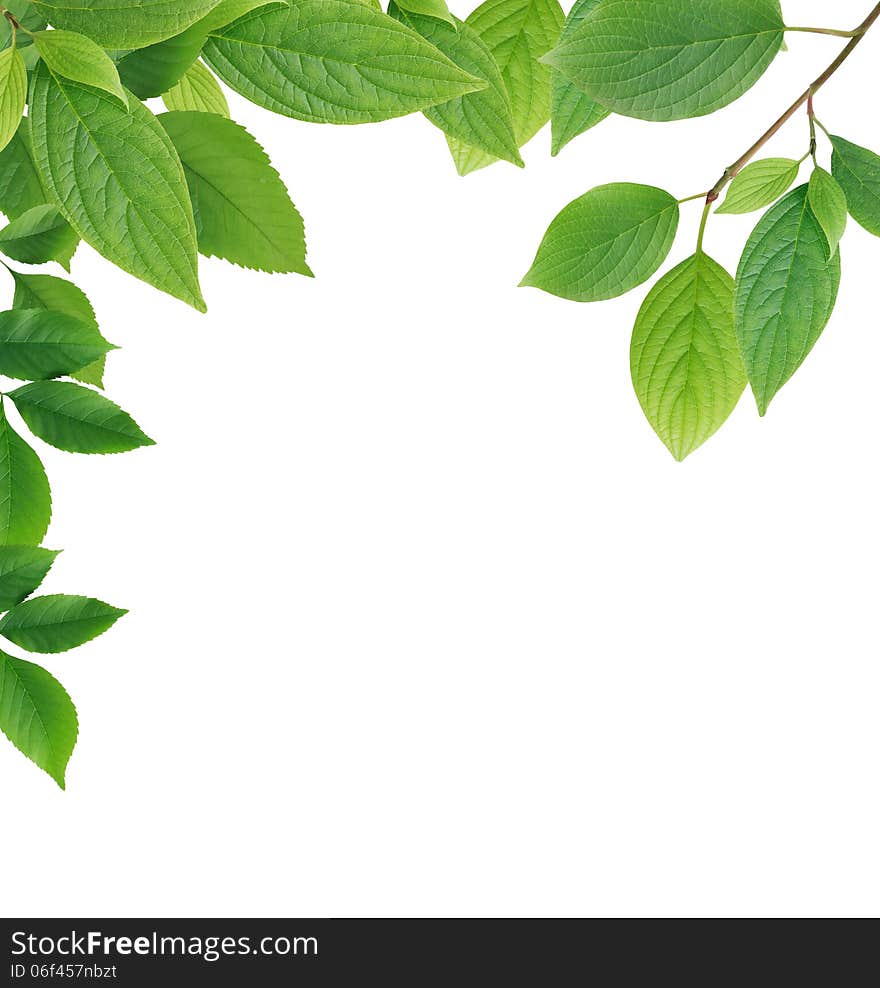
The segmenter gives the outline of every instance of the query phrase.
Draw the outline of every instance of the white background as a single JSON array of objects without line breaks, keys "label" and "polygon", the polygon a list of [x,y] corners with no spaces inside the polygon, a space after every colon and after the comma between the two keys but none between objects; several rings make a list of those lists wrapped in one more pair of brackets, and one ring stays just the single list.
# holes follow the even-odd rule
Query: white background
[{"label": "white background", "polygon": [[[233,113],[266,145],[306,219],[315,280],[248,273],[214,260],[201,265],[210,314],[203,318],[80,250],[73,273],[94,300],[106,335],[125,349],[112,356],[107,388],[160,444],[122,457],[76,457],[41,447],[57,500],[48,545],[65,549],[44,589],[92,594],[133,611],[100,641],[46,663],[76,698],[82,727],[65,794],[6,743],[0,749],[6,843],[0,904],[7,915],[233,916],[414,915],[738,916],[876,915],[880,906],[880,794],[878,790],[877,501],[878,242],[852,223],[843,244],[844,278],[836,315],[811,357],[761,422],[748,395],[719,437],[679,466],[646,424],[628,381],[629,333],[647,286],[621,300],[586,307],[515,287],[554,213],[593,185],[619,180],[653,182],[682,197],[706,189],[841,48],[837,39],[796,35],[762,81],[738,103],[710,118],[661,126],[614,118],[550,160],[546,130],[527,148],[528,170],[499,165],[463,180],[455,175],[441,134],[418,115],[374,127],[338,128],[299,124],[233,99]],[[876,98],[880,27],[816,102],[818,115],[835,133],[880,149]],[[789,22],[854,27],[869,0],[784,2]],[[757,217],[712,219],[706,248],[731,270]],[[806,150],[807,120],[799,115],[768,152],[798,157]],[[670,265],[692,252],[701,206],[687,205]]]}]

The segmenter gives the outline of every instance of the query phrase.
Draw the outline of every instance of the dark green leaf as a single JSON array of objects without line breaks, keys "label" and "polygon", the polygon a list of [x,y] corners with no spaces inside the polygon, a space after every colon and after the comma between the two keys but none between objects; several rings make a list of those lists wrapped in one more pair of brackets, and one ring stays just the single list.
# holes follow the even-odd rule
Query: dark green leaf
[{"label": "dark green leaf", "polygon": [[870,233],[880,237],[880,156],[869,150],[835,136],[832,139],[834,150],[832,158],[832,174],[844,191],[850,213],[857,222]]},{"label": "dark green leaf", "polygon": [[26,442],[19,437],[9,425],[2,402],[0,402],[0,545],[39,545],[45,536],[51,517],[51,495],[45,471],[37,455]]},{"label": "dark green leaf", "polygon": [[0,635],[27,651],[45,654],[64,652],[80,646],[106,632],[126,611],[87,597],[57,594],[31,598],[11,609],[0,621]]},{"label": "dark green leaf", "polygon": [[40,586],[59,553],[48,549],[31,546],[0,545],[0,612],[6,611],[20,603]]},{"label": "dark green leaf", "polygon": [[24,119],[15,135],[7,146],[0,153],[0,210],[11,219],[17,218],[35,206],[45,204],[46,198],[29,150],[30,146],[28,120]]},{"label": "dark green leaf", "polygon": [[37,309],[15,309],[0,313],[0,373],[8,377],[29,381],[44,380],[71,374],[99,359],[113,348],[102,336],[95,325],[56,311]]},{"label": "dark green leaf", "polygon": [[67,270],[79,244],[79,237],[54,205],[44,204],[31,208],[0,231],[0,252],[18,261],[29,264],[41,264],[55,261]]}]

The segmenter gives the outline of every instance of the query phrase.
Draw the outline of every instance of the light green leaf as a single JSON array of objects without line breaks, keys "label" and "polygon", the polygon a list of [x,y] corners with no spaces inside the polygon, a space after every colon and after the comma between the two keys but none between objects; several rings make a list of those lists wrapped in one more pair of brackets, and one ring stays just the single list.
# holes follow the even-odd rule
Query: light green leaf
[{"label": "light green leaf", "polygon": [[832,174],[844,191],[850,215],[865,229],[876,236],[880,236],[880,156],[867,149],[851,143],[840,137],[835,136],[831,138],[834,149],[832,160]]},{"label": "light green leaf", "polygon": [[522,166],[515,133],[510,100],[500,70],[487,46],[472,28],[464,22],[454,19],[451,25],[432,17],[421,17],[402,11],[393,3],[389,8],[390,13],[418,32],[464,70],[489,82],[486,89],[460,97],[424,111],[428,120],[448,135],[464,143],[477,148],[492,156]]},{"label": "light green leaf", "polygon": [[205,309],[198,282],[195,226],[183,169],[171,140],[150,111],[139,101],[132,98],[128,112],[106,94],[55,78],[43,65],[36,71],[31,90],[30,112],[34,159],[48,192],[77,233],[107,259],[137,277],[201,310]]},{"label": "light green leaf", "polygon": [[[551,105],[552,155],[556,156],[567,143],[607,118],[611,111],[595,101],[558,70],[553,70],[551,81]],[[576,0],[567,19],[560,38],[560,44],[564,43],[582,21],[594,10],[601,0]]]},{"label": "light green leaf", "polygon": [[[198,22],[198,26],[207,34],[232,23],[247,14],[257,9],[269,6],[286,6],[289,0],[219,0],[221,1]],[[375,7],[382,9],[376,0]]]},{"label": "light green leaf", "polygon": [[0,545],[0,612],[6,611],[20,603],[40,586],[60,552],[32,546]]},{"label": "light green leaf", "polygon": [[700,251],[666,274],[649,294],[637,317],[631,347],[632,380],[641,405],[653,429],[679,462],[707,441],[725,422],[739,401],[747,382],[734,330],[734,280],[719,264]]},{"label": "light green leaf", "polygon": [[732,181],[724,202],[715,212],[723,214],[743,214],[764,208],[777,200],[791,187],[798,175],[800,163],[789,158],[770,158],[756,161],[746,166]]},{"label": "light green leaf", "polygon": [[785,32],[779,0],[604,0],[546,60],[598,102],[616,113],[651,120],[672,120],[709,114],[736,100],[760,78],[781,48]]},{"label": "light green leaf", "polygon": [[227,100],[219,84],[208,68],[202,62],[195,62],[172,89],[162,95],[163,101],[169,111],[193,111],[216,114],[228,118],[230,114]]},{"label": "light green leaf", "polygon": [[15,134],[22,119],[26,101],[27,89],[27,71],[20,52],[16,46],[0,51],[0,150],[6,147]]},{"label": "light green leaf", "polygon": [[445,0],[397,0],[397,4],[403,11],[420,16],[426,16],[445,21],[451,25],[455,24],[456,19],[452,16]]},{"label": "light green leaf", "polygon": [[679,206],[675,198],[659,188],[623,183],[595,188],[566,206],[552,222],[541,244],[532,267],[521,283],[574,301],[589,302],[618,297],[641,284],[656,272],[670,251],[679,222]]},{"label": "light green leaf", "polygon": [[55,206],[44,204],[28,210],[0,231],[0,252],[20,262],[31,264],[41,264],[55,261],[69,271],[71,260],[79,244],[79,238]]},{"label": "light green leaf", "polygon": [[42,58],[52,72],[67,79],[98,88],[115,96],[127,107],[128,99],[120,81],[119,73],[114,63],[102,48],[89,38],[77,33],[63,30],[34,32],[33,41]]},{"label": "light green leaf", "polygon": [[62,313],[39,308],[35,309],[15,309],[0,313],[0,374],[16,379],[34,381],[69,375],[99,359],[114,347],[102,337],[95,325]]},{"label": "light green leaf", "polygon": [[836,180],[824,169],[816,167],[811,176],[808,196],[810,208],[823,229],[828,245],[828,257],[833,256],[837,250],[841,239],[846,229],[848,212],[847,201],[844,191]]},{"label": "light green leaf", "polygon": [[180,33],[212,10],[218,4],[218,0],[32,0],[33,6],[55,27],[85,34],[105,48],[124,50],[145,47]]},{"label": "light green leaf", "polygon": [[211,35],[203,52],[207,62],[226,84],[250,100],[283,115],[318,123],[356,124],[383,120],[426,108],[486,87],[486,83],[463,71],[410,28],[364,4],[331,0],[291,0],[290,7],[269,7],[258,10]]},{"label": "light green leaf", "polygon": [[219,115],[193,112],[166,113],[159,118],[175,145],[182,160],[193,203],[200,252],[207,256],[219,256],[245,267],[274,272],[295,272],[308,276],[312,274],[306,262],[306,246],[302,218],[291,201],[284,185],[262,148],[243,127]]},{"label": "light green leaf", "polygon": [[45,471],[37,455],[26,442],[13,431],[8,422],[2,402],[0,402],[0,545],[39,545],[45,536],[51,517],[51,495]]},{"label": "light green leaf", "polygon": [[0,635],[22,648],[32,652],[47,654],[64,652],[80,646],[106,632],[126,611],[87,597],[58,594],[31,598],[11,609],[0,621]]},{"label": "light green leaf", "polygon": [[26,385],[8,394],[31,431],[41,439],[59,449],[71,452],[94,454],[118,453],[154,444],[141,430],[129,415],[102,395],[73,383],[58,381],[44,381]]},{"label": "light green leaf", "polygon": [[11,219],[17,218],[35,206],[45,204],[46,198],[30,153],[28,120],[24,118],[21,123],[17,132],[6,147],[0,153],[0,210]]},{"label": "light green leaf", "polygon": [[[94,311],[88,299],[82,291],[71,282],[49,275],[14,272],[15,288],[13,307],[17,309],[47,309],[59,312],[90,324],[97,330],[98,326]],[[71,374],[76,380],[102,388],[106,360],[103,356]]]},{"label": "light green leaf", "polygon": [[802,364],[829,321],[836,299],[840,281],[840,251],[829,261],[825,234],[809,206],[807,185],[801,185],[771,208],[759,222],[746,245],[737,274],[736,299],[736,332],[747,373],[761,415],[765,414],[772,399]]},{"label": "light green leaf", "polygon": [[0,729],[19,750],[53,778],[60,788],[64,790],[66,768],[76,743],[78,728],[76,710],[64,688],[44,669],[37,665],[0,652]]}]

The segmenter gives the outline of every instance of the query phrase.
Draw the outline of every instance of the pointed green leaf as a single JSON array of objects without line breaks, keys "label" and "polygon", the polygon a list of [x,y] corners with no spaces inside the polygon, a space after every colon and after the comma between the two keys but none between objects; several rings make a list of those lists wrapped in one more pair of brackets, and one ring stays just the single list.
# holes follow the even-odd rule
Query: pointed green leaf
[{"label": "pointed green leaf", "polygon": [[85,35],[63,30],[34,32],[33,41],[43,60],[54,73],[67,79],[100,89],[118,98],[126,108],[128,101],[115,64],[101,47]]},{"label": "pointed green leaf", "polygon": [[217,114],[229,119],[230,113],[228,103],[220,85],[207,67],[202,62],[195,62],[180,79],[177,85],[163,94],[163,102],[169,111],[193,111]]},{"label": "pointed green leaf", "polygon": [[6,147],[15,134],[21,121],[25,106],[27,89],[27,71],[20,52],[17,47],[0,50],[0,150]]},{"label": "pointed green leaf", "polygon": [[17,132],[6,147],[0,153],[0,210],[11,219],[16,219],[35,206],[45,204],[46,197],[30,153],[29,132],[28,121],[26,117],[21,123]]},{"label": "pointed green leaf", "polygon": [[738,348],[734,326],[734,280],[716,261],[699,251],[663,277],[650,292],[637,317],[631,347],[631,367],[633,383],[644,412],[655,431],[676,459],[681,461],[710,438],[722,426],[737,405],[747,382]]},{"label": "pointed green leaf", "polygon": [[736,331],[747,374],[761,415],[765,414],[772,399],[802,364],[829,321],[836,299],[840,281],[840,251],[829,261],[825,235],[808,204],[808,185],[801,185],[771,208],[759,222],[746,245],[736,278]]},{"label": "pointed green leaf", "polygon": [[295,272],[311,277],[306,260],[306,246],[302,218],[289,198],[286,188],[261,147],[242,126],[218,115],[193,112],[177,112],[163,115],[159,118],[175,145],[182,160],[193,203],[200,252],[207,256],[219,256],[245,267],[274,272]]},{"label": "pointed green leaf", "polygon": [[44,380],[71,374],[99,359],[113,348],[101,335],[93,323],[83,321],[60,312],[43,309],[14,309],[0,313],[0,373],[8,377],[29,381]]},{"label": "pointed green leaf", "polygon": [[486,83],[463,71],[410,28],[364,4],[330,0],[291,0],[290,6],[261,8],[212,34],[203,52],[207,62],[222,80],[246,98],[275,112],[306,121],[353,124],[383,120],[420,110],[486,87]]},{"label": "pointed green leaf", "polygon": [[42,667],[0,652],[0,729],[18,749],[54,779],[61,789],[65,789],[65,771],[77,739],[78,725],[75,707],[63,687]]},{"label": "pointed green leaf", "polygon": [[741,96],[761,77],[780,49],[784,38],[784,25],[779,0],[604,0],[546,60],[602,105],[617,113],[650,120],[671,120],[704,115],[718,110]]},{"label": "pointed green leaf", "polygon": [[[552,155],[556,156],[571,140],[595,126],[609,116],[611,111],[595,101],[558,70],[553,70],[551,82],[551,103]],[[560,44],[564,44],[579,24],[594,10],[601,0],[576,0],[567,19],[560,38]]]},{"label": "pointed green leaf", "polygon": [[119,73],[125,86],[141,99],[158,96],[175,86],[197,59],[207,39],[207,31],[201,29],[200,22],[184,32],[155,45],[135,50],[119,61]]},{"label": "pointed green leaf", "polygon": [[49,444],[65,451],[94,454],[105,454],[122,452],[153,444],[129,415],[102,395],[73,383],[58,381],[44,381],[26,385],[8,394],[33,433]]},{"label": "pointed green leaf", "polygon": [[388,12],[415,30],[467,72],[488,82],[487,88],[422,111],[428,120],[449,135],[492,156],[522,166],[523,162],[518,149],[509,96],[499,68],[487,46],[473,29],[464,22],[454,19],[450,24],[433,17],[422,17],[402,11],[393,3]]},{"label": "pointed green leaf", "polygon": [[59,553],[48,549],[31,546],[0,545],[0,612],[6,611],[20,603],[40,586]]},{"label": "pointed green leaf", "polygon": [[521,283],[574,301],[589,302],[618,297],[641,284],[656,272],[670,251],[679,222],[679,207],[675,198],[659,188],[623,183],[597,187],[564,208],[552,222],[541,244],[532,267]]},{"label": "pointed green leaf", "polygon": [[756,161],[746,166],[732,181],[724,202],[715,212],[723,214],[742,214],[762,209],[774,202],[787,192],[797,178],[800,166],[800,162],[785,158],[770,158]]},{"label": "pointed green leaf", "polygon": [[126,50],[143,47],[180,33],[212,10],[218,4],[218,0],[32,0],[33,6],[55,27],[85,34],[105,48]]},{"label": "pointed green leaf", "polygon": [[2,402],[0,402],[0,545],[39,545],[45,536],[51,517],[51,495],[45,471],[37,455],[26,442],[19,437],[9,425]]},{"label": "pointed green leaf", "polygon": [[397,0],[397,5],[404,11],[418,16],[429,17],[442,20],[453,26],[456,19],[452,16],[445,0]]},{"label": "pointed green leaf", "polygon": [[195,224],[182,166],[171,141],[152,113],[139,101],[132,98],[128,112],[111,96],[55,77],[43,66],[36,71],[31,92],[30,112],[35,163],[53,200],[78,234],[106,258],[128,272],[201,310],[205,309],[198,282]]},{"label": "pointed green leaf", "polygon": [[0,621],[0,635],[27,651],[45,654],[64,652],[80,646],[106,632],[126,611],[88,597],[57,594],[32,598],[12,608]]},{"label": "pointed green leaf", "polygon": [[846,197],[839,183],[824,169],[816,167],[812,174],[809,185],[809,205],[822,228],[828,244],[828,257],[834,256],[847,225],[848,210]]},{"label": "pointed green leaf", "polygon": [[0,231],[0,252],[20,262],[31,264],[41,264],[55,261],[68,271],[80,239],[55,206],[45,204],[34,207],[14,220]]},{"label": "pointed green leaf", "polygon": [[840,137],[835,136],[831,138],[834,149],[832,160],[832,174],[845,193],[850,214],[865,230],[880,237],[880,156],[869,150],[849,142]]}]

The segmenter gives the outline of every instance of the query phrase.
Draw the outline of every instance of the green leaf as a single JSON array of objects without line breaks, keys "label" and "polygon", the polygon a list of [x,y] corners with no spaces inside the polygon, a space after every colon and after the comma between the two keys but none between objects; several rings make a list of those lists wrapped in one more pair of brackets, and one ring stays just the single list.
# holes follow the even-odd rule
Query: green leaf
[{"label": "green leaf", "polygon": [[0,612],[6,611],[20,603],[40,586],[60,552],[32,546],[0,545]]},{"label": "green leaf", "polygon": [[[27,0],[5,0],[3,5],[27,31],[33,32],[44,29],[47,25],[46,19],[38,13],[32,3]],[[4,49],[10,46],[12,42],[12,35],[11,24],[7,18],[3,17],[0,20],[0,49]],[[25,31],[17,31],[16,45],[21,48],[31,45],[31,39]]]},{"label": "green leaf", "polygon": [[[521,147],[528,143],[550,119],[551,70],[539,60],[557,43],[566,17],[557,0],[487,0],[468,17],[466,22],[485,42],[499,67],[510,99],[517,145]],[[455,138],[449,138],[450,149],[460,174],[464,175],[493,163],[496,159],[477,148],[465,146]]]},{"label": "green leaf", "polygon": [[42,58],[52,72],[67,79],[100,89],[116,97],[127,107],[128,100],[116,66],[104,50],[89,38],[77,33],[63,30],[40,31],[33,34],[33,41]]},{"label": "green leaf", "polygon": [[99,359],[113,348],[101,335],[93,323],[83,321],[65,314],[44,309],[15,309],[0,313],[0,374],[22,380],[44,380],[71,374]]},{"label": "green leaf", "polygon": [[22,119],[26,101],[27,87],[27,71],[20,52],[16,47],[0,51],[0,150],[6,147],[15,134]]},{"label": "green leaf", "polygon": [[0,621],[0,635],[22,648],[32,652],[47,654],[64,652],[80,646],[106,632],[126,611],[87,597],[58,594],[31,598],[11,609]]},{"label": "green leaf", "polygon": [[[552,155],[556,156],[570,141],[598,124],[608,117],[611,111],[595,101],[559,71],[553,69],[551,80],[551,103]],[[567,19],[560,38],[560,45],[566,42],[575,29],[597,6],[602,0],[576,0]]]},{"label": "green leaf", "polygon": [[0,653],[0,729],[19,750],[53,778],[61,789],[65,789],[65,771],[77,740],[78,725],[75,707],[63,687],[46,670],[35,664]]},{"label": "green leaf", "polygon": [[552,222],[541,244],[532,267],[521,283],[574,301],[589,302],[617,297],[640,285],[656,272],[670,251],[678,227],[679,205],[673,197],[663,190],[648,186],[620,183],[595,188],[566,206]]},{"label": "green leaf", "polygon": [[833,136],[832,174],[844,191],[850,215],[865,229],[876,236],[880,236],[880,156],[869,150],[849,142],[840,137]]},{"label": "green leaf", "polygon": [[30,112],[35,162],[49,194],[78,234],[107,259],[137,277],[201,310],[205,309],[198,282],[195,224],[182,166],[171,141],[152,113],[139,100],[131,100],[128,112],[111,96],[55,77],[43,66],[35,72],[31,93]]},{"label": "green leaf", "polygon": [[71,382],[45,381],[26,385],[8,394],[31,431],[41,439],[59,449],[71,452],[94,454],[118,453],[154,444],[141,430],[129,415],[102,395]]},{"label": "green leaf", "polygon": [[651,120],[672,120],[709,114],[738,99],[761,77],[780,49],[784,38],[784,25],[778,0],[604,0],[546,60],[598,102],[616,113]]},{"label": "green leaf", "polygon": [[291,0],[290,6],[262,8],[211,35],[203,53],[213,70],[234,90],[259,105],[294,118],[321,123],[355,124],[384,120],[426,108],[486,87],[486,83],[463,71],[410,28],[364,4],[331,0]]},{"label": "green leaf", "polygon": [[51,517],[51,494],[45,471],[36,453],[9,426],[2,402],[0,402],[0,545],[39,545],[45,536]]},{"label": "green leaf", "polygon": [[208,13],[218,5],[218,0],[32,0],[33,6],[55,27],[85,34],[107,49],[131,49],[144,47],[180,33]]},{"label": "green leaf", "polygon": [[[269,6],[286,6],[289,0],[220,0],[198,23],[199,27],[207,34],[232,23],[247,14],[257,9]],[[381,10],[377,0],[374,6]]]},{"label": "green leaf", "polygon": [[700,251],[666,274],[649,294],[637,317],[631,347],[632,380],[641,405],[653,429],[679,462],[707,441],[724,423],[737,405],[747,383],[734,328],[734,280],[719,264]]},{"label": "green leaf", "polygon": [[791,187],[798,175],[800,163],[794,160],[785,158],[771,158],[759,160],[748,165],[734,177],[724,202],[715,212],[725,214],[742,214],[764,208],[777,200]]},{"label": "green leaf", "polygon": [[476,147],[495,158],[506,160],[519,166],[523,165],[517,144],[510,101],[500,70],[487,46],[469,25],[456,19],[450,25],[433,17],[419,17],[402,11],[393,3],[388,12],[415,30],[466,71],[489,82],[486,89],[460,97],[424,111],[426,118],[448,135],[469,145]]},{"label": "green leaf", "polygon": [[40,264],[56,261],[69,272],[71,260],[79,244],[79,238],[55,206],[46,204],[33,207],[0,231],[0,252],[23,263]]},{"label": "green leaf", "polygon": [[33,207],[45,203],[46,198],[29,150],[30,149],[28,119],[23,119],[17,132],[6,147],[0,153],[0,210],[11,219],[17,218]]},{"label": "green leaf", "polygon": [[159,118],[175,145],[183,163],[193,203],[200,252],[207,256],[219,256],[245,267],[274,272],[295,272],[308,276],[312,274],[306,262],[306,246],[302,218],[289,198],[286,188],[262,148],[242,126],[216,114],[178,112],[165,114]]},{"label": "green leaf", "polygon": [[397,0],[397,6],[406,12],[420,16],[424,16],[442,20],[453,26],[457,21],[451,14],[445,0]]},{"label": "green leaf", "polygon": [[765,414],[772,399],[802,364],[829,321],[836,299],[840,281],[840,251],[829,261],[825,233],[809,207],[807,184],[791,192],[762,217],[747,243],[737,274],[736,299],[736,331],[747,374],[761,415]]},{"label": "green leaf", "polygon": [[228,118],[230,115],[228,103],[219,83],[203,63],[195,62],[187,71],[176,85],[162,96],[165,105],[169,111],[193,111],[216,114]]},{"label": "green leaf", "polygon": [[837,181],[824,169],[816,167],[811,176],[808,195],[810,208],[821,226],[827,241],[829,258],[835,254],[846,228],[848,211],[847,200],[843,190]]}]

